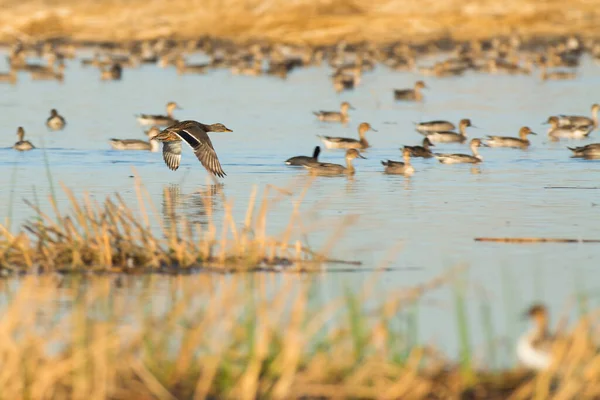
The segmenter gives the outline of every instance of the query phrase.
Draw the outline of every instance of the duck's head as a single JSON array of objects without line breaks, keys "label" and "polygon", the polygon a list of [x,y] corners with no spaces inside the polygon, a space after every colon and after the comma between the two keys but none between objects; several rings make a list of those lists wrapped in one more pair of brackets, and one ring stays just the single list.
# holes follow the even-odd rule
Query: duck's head
[{"label": "duck's head", "polygon": [[150,140],[154,139],[154,138],[160,134],[160,130],[158,127],[154,126],[153,126],[147,133]]},{"label": "duck's head", "polygon": [[405,160],[410,159],[411,153],[410,149],[406,148],[404,148],[402,152],[403,156],[403,157]]},{"label": "duck's head", "polygon": [[367,131],[371,130],[372,131],[377,132],[377,130],[373,129],[369,123],[364,122],[359,125],[358,130],[360,135],[364,135]]},{"label": "duck's head", "polygon": [[596,104],[593,104],[591,109],[593,114],[597,114],[600,109],[600,104],[594,103]]},{"label": "duck's head", "polygon": [[523,126],[525,127],[520,128],[519,132],[519,136],[524,137],[528,135],[537,135],[536,133],[532,131],[529,127]]},{"label": "duck's head", "polygon": [[176,109],[183,109],[175,102],[169,102],[166,107],[167,107],[168,112],[171,112]]},{"label": "duck's head", "polygon": [[545,124],[549,124],[554,128],[558,127],[559,123],[559,121],[558,117],[554,116],[550,116],[552,117],[549,117],[545,123]]},{"label": "duck's head", "polygon": [[341,104],[341,108],[342,112],[346,112],[350,109],[353,109],[354,111],[354,107],[352,107],[348,102],[344,102]]},{"label": "duck's head", "polygon": [[58,116],[58,113],[56,109],[51,109],[50,111],[50,115],[51,117],[55,117]]},{"label": "duck's head", "polygon": [[214,123],[216,124],[207,125],[206,127],[207,129],[208,127],[207,132],[234,132],[223,125],[224,124],[218,123]]},{"label": "duck's head", "polygon": [[435,147],[435,146],[426,136],[423,140],[423,147]]},{"label": "duck's head", "polygon": [[540,303],[536,303],[529,307],[524,313],[524,317],[529,319],[533,321],[536,325],[543,326],[547,324],[548,317],[548,313],[547,309],[545,305]]},{"label": "duck's head", "polygon": [[148,137],[153,137],[159,134],[160,133],[160,129],[156,126],[152,126],[147,132]]},{"label": "duck's head", "polygon": [[470,119],[461,119],[459,123],[459,127],[465,128],[468,127],[475,127],[472,124]]},{"label": "duck's head", "polygon": [[483,143],[481,139],[475,138],[471,140],[470,145],[471,148],[484,147],[489,147],[484,143]]},{"label": "duck's head", "polygon": [[345,158],[348,160],[350,160],[358,158],[366,159],[366,157],[362,156],[358,150],[354,149],[350,149],[348,150],[347,150]]},{"label": "duck's head", "polygon": [[420,80],[415,83],[415,89],[423,89],[427,88],[426,84],[422,81]]},{"label": "duck's head", "polygon": [[18,127],[17,132],[17,136],[22,140],[23,136],[24,138],[25,132],[23,127],[22,127]]}]

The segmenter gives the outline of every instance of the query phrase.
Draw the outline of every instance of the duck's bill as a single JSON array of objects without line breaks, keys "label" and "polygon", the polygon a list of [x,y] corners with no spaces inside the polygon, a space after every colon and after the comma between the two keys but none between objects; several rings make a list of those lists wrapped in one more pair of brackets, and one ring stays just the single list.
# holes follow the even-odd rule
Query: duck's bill
[{"label": "duck's bill", "polygon": [[371,127],[370,130],[374,132],[378,132],[379,131]]},{"label": "duck's bill", "polygon": [[534,135],[539,135],[537,133],[533,132],[529,132],[529,134]]},{"label": "duck's bill", "polygon": [[368,159],[362,155],[363,154],[358,154],[358,157],[364,159]]},{"label": "duck's bill", "polygon": [[234,131],[228,128],[226,128],[226,132],[232,132]]},{"label": "duck's bill", "polygon": [[349,106],[348,108],[352,110],[356,110],[354,109],[356,108],[350,105]]}]

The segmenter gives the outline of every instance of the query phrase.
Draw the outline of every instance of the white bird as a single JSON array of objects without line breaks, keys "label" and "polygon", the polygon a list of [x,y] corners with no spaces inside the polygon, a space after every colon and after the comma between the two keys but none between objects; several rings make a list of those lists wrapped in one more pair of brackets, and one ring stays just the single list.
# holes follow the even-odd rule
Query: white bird
[{"label": "white bird", "polygon": [[546,307],[541,304],[535,304],[528,309],[525,315],[533,322],[533,327],[519,338],[517,344],[517,356],[521,363],[527,367],[536,370],[544,370],[550,367],[552,362],[551,347],[553,338],[548,331],[548,313]]}]

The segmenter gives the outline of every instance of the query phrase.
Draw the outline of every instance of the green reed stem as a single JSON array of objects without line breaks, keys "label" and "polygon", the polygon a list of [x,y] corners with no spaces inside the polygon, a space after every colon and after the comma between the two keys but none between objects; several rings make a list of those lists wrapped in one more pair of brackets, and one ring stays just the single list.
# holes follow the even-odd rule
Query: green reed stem
[{"label": "green reed stem", "polygon": [[454,301],[457,320],[457,324],[459,344],[459,352],[461,372],[467,377],[472,376],[472,356],[469,333],[466,300],[466,282],[459,278],[454,283]]},{"label": "green reed stem", "polygon": [[488,362],[491,369],[495,369],[497,366],[497,358],[496,347],[494,341],[495,336],[494,331],[492,316],[492,311],[490,303],[486,297],[480,304],[480,310],[482,325],[487,347]]}]

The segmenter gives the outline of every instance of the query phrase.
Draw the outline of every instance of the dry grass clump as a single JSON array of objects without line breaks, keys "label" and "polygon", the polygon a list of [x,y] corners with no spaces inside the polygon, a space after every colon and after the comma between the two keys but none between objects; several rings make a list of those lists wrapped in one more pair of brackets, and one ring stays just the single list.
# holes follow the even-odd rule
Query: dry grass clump
[{"label": "dry grass clump", "polygon": [[300,43],[318,44],[331,43],[341,40],[382,42],[393,40],[406,40],[435,39],[451,35],[457,39],[478,39],[507,34],[514,29],[526,35],[557,35],[575,33],[597,35],[600,31],[597,22],[600,17],[600,12],[595,3],[585,0],[571,0],[568,7],[559,0],[538,1],[534,0],[505,1],[479,0],[466,1],[458,0],[368,0],[176,0],[171,2],[130,0],[79,0],[31,1],[0,0],[3,12],[0,16],[0,40],[60,37],[100,41],[122,41],[168,37],[183,39],[207,35],[236,40],[263,39]]},{"label": "dry grass clump", "polygon": [[334,399],[349,398],[372,399],[447,399],[451,398],[512,399],[552,398],[561,399],[594,399],[600,394],[600,356],[590,342],[598,336],[591,328],[597,320],[595,313],[583,318],[555,349],[556,365],[549,371],[535,375],[520,370],[496,371],[460,368],[429,346],[421,345],[400,322],[404,313],[424,295],[453,280],[457,271],[452,270],[421,286],[389,292],[384,299],[375,295],[373,280],[360,290],[324,304],[315,300],[315,287],[293,275],[195,275],[183,278],[167,278],[97,277],[85,280],[27,276],[16,284],[7,282],[2,288],[2,317],[0,321],[0,399],[132,399],[284,399],[305,398]]},{"label": "dry grass clump", "polygon": [[[240,226],[234,220],[231,202],[219,192],[224,208],[222,223],[216,221],[210,196],[201,196],[206,214],[206,223],[191,222],[184,216],[167,215],[166,222],[160,218],[139,180],[136,184],[138,203],[134,209],[128,206],[118,194],[108,198],[101,204],[85,196],[79,201],[67,187],[63,188],[71,203],[71,210],[64,215],[59,211],[53,197],[49,199],[54,208],[54,217],[43,212],[36,205],[28,203],[38,215],[27,222],[19,232],[13,233],[5,226],[0,225],[0,269],[6,272],[73,272],[77,271],[142,272],[163,272],[182,273],[193,268],[210,268],[222,271],[291,267],[304,270],[317,269],[325,257],[308,249],[298,240],[292,241],[292,235],[298,232],[300,206],[305,190],[293,201],[294,207],[286,229],[277,238],[267,234],[267,218],[270,208],[281,196],[290,197],[291,193],[269,185],[265,188],[262,200],[257,204],[257,188],[251,194],[244,223]],[[173,210],[169,203],[174,200],[165,192],[166,210]],[[151,214],[157,215],[155,223],[151,224]],[[157,224],[161,230],[152,230]]]}]

